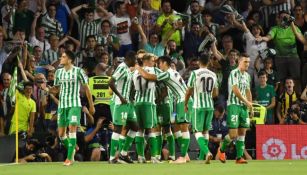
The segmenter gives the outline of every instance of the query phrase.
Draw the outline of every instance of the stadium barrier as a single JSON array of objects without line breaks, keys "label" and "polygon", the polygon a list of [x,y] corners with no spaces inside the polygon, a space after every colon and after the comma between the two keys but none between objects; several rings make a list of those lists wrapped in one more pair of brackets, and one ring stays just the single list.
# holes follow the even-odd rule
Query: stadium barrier
[{"label": "stadium barrier", "polygon": [[295,160],[300,159],[307,159],[307,125],[256,125],[256,154],[258,160],[278,160],[291,159]]}]

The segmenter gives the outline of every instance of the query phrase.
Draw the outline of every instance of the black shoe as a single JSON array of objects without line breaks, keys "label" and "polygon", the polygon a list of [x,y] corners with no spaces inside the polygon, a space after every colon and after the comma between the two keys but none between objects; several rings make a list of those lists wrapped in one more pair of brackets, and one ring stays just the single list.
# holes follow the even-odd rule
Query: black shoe
[{"label": "black shoe", "polygon": [[118,162],[119,161],[115,158],[111,160],[109,160],[109,164],[117,164]]},{"label": "black shoe", "polygon": [[134,163],[131,158],[127,155],[128,156],[124,156],[120,154],[119,155],[119,161],[120,163],[124,163],[133,164]]}]

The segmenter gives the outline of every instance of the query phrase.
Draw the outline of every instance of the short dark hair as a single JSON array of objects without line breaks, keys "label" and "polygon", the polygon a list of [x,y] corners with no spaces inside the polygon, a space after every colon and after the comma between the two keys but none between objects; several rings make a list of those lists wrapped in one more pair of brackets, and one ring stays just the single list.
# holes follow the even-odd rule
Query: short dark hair
[{"label": "short dark hair", "polygon": [[258,77],[263,76],[263,75],[267,76],[267,73],[263,70],[258,73]]},{"label": "short dark hair", "polygon": [[210,59],[210,55],[208,54],[202,54],[199,58],[199,62],[203,65],[207,65],[208,64]]},{"label": "short dark hair", "polygon": [[244,52],[240,54],[240,57],[244,57],[249,58],[250,56],[246,53]]},{"label": "short dark hair", "polygon": [[162,62],[166,62],[168,66],[170,66],[172,62],[172,59],[168,56],[161,56],[157,59]]},{"label": "short dark hair", "polygon": [[116,13],[117,11],[120,7],[120,6],[124,4],[124,2],[122,1],[117,1],[115,4],[115,9]]},{"label": "short dark hair", "polygon": [[75,54],[72,52],[68,50],[64,50],[66,51],[64,52],[68,58],[72,61],[72,64],[75,60]]},{"label": "short dark hair", "polygon": [[111,22],[108,20],[103,20],[101,23],[101,27],[104,23],[108,23],[110,27],[112,26]]},{"label": "short dark hair", "polygon": [[88,39],[93,38],[94,38],[96,42],[96,38],[95,35],[89,35],[86,37],[86,41],[88,41]]},{"label": "short dark hair", "polygon": [[278,13],[279,17],[281,14],[286,14],[290,15],[288,11],[284,10],[283,10]]},{"label": "short dark hair", "polygon": [[32,84],[34,83],[30,81],[27,81],[23,82],[23,84],[24,88],[28,86],[33,87],[34,84]]},{"label": "short dark hair", "polygon": [[190,6],[193,2],[194,3],[200,4],[199,3],[197,0],[193,0],[190,2]]},{"label": "short dark hair", "polygon": [[224,106],[219,104],[215,106],[215,110],[221,113],[223,113],[225,110],[225,108],[223,107]]},{"label": "short dark hair", "polygon": [[163,6],[163,4],[168,3],[170,3],[171,5],[171,1],[169,0],[162,0],[161,2],[161,6]]},{"label": "short dark hair", "polygon": [[191,23],[191,26],[197,25],[201,26],[200,22],[197,22],[195,21]]},{"label": "short dark hair", "polygon": [[85,14],[88,13],[86,14],[90,13],[94,13],[95,11],[95,9],[93,8],[85,8],[84,12]]},{"label": "short dark hair", "polygon": [[128,51],[125,56],[125,60],[133,60],[131,61],[136,60],[136,52],[134,51]]}]

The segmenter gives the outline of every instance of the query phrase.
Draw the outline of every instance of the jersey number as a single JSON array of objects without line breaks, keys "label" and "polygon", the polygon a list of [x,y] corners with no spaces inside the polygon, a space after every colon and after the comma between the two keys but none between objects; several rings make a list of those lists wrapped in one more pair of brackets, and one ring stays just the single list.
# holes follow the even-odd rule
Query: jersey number
[{"label": "jersey number", "polygon": [[97,92],[97,98],[101,98],[105,97],[105,92]]},{"label": "jersey number", "polygon": [[[143,78],[141,77],[143,76],[138,76],[137,79],[139,83],[139,89],[141,92],[146,89],[148,88],[148,80],[146,80]],[[142,80],[146,82],[143,84],[142,85]]]},{"label": "jersey number", "polygon": [[238,115],[231,115],[231,121],[236,123],[238,120]]},{"label": "jersey number", "polygon": [[213,89],[213,85],[214,81],[212,77],[207,77],[209,78],[203,77],[202,76],[201,81],[203,85],[203,91],[204,93],[206,92],[210,92],[208,93],[212,92]]}]

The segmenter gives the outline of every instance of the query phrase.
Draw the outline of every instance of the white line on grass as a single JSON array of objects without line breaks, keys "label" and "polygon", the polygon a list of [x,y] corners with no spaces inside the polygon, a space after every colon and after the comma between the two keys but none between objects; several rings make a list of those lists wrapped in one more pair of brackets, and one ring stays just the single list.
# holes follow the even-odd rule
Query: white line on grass
[{"label": "white line on grass", "polygon": [[19,165],[16,163],[10,163],[8,164],[0,164],[0,168],[2,166],[6,166]]}]

